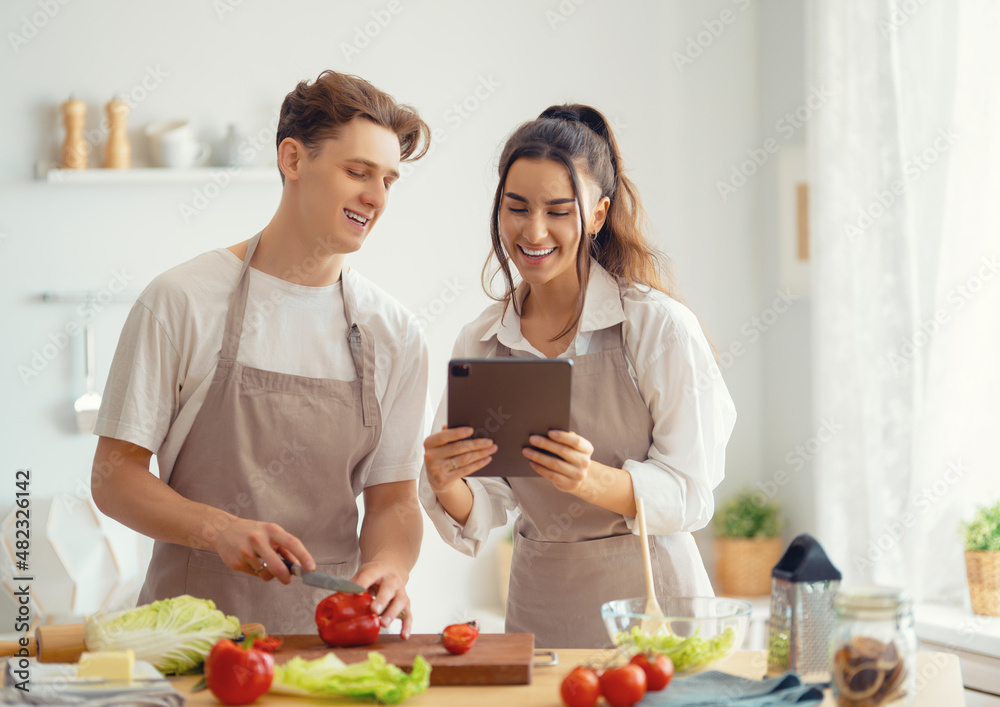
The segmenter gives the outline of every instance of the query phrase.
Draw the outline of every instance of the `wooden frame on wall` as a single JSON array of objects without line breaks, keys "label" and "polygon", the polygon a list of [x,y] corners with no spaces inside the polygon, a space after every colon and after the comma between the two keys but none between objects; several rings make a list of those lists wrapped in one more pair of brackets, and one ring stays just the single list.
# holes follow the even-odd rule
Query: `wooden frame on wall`
[{"label": "wooden frame on wall", "polygon": [[809,193],[807,149],[805,145],[786,145],[778,155],[779,244],[780,276],[782,286],[797,296],[808,296],[810,292],[810,260],[812,251],[809,226]]}]

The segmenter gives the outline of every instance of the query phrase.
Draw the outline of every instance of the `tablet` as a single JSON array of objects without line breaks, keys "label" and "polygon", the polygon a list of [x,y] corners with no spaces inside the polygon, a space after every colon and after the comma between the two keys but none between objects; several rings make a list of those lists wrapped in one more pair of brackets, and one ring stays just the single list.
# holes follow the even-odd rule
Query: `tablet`
[{"label": "tablet", "polygon": [[498,447],[491,463],[471,476],[505,477],[512,476],[538,476],[521,452],[532,434],[546,435],[552,429],[569,430],[572,371],[572,361],[567,359],[502,359],[454,359],[449,362],[447,422],[449,428],[468,426],[475,428],[474,438],[491,438]]}]

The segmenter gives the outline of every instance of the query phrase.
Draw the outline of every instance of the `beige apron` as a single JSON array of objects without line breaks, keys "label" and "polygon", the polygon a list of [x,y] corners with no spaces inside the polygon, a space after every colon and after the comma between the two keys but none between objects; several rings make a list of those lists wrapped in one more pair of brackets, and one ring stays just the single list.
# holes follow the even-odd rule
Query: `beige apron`
[{"label": "beige apron", "polygon": [[[519,501],[521,513],[514,526],[514,545],[506,614],[506,632],[533,632],[537,648],[598,648],[612,645],[600,615],[601,604],[612,599],[646,596],[640,539],[628,529],[624,517],[556,489],[550,481],[539,477],[511,477],[506,479]],[[573,357],[571,429],[590,441],[596,449],[591,459],[620,469],[627,459],[645,459],[652,441],[653,420],[631,378],[625,357],[621,323],[616,326],[615,346],[600,352]],[[713,591],[698,550],[690,532],[649,538],[656,590],[659,596],[713,596]],[[499,343],[496,356],[510,356],[510,349]],[[656,504],[656,498],[644,498],[647,508]]]},{"label": "beige apron", "polygon": [[[356,497],[361,493],[380,436],[382,422],[374,384],[375,355],[373,335],[367,325],[358,323],[351,275],[345,269],[341,278],[346,317],[357,380],[345,381],[312,378],[247,367],[237,361],[249,286],[249,264],[261,234],[249,241],[240,277],[228,311],[220,359],[206,399],[178,456],[168,484],[184,497],[225,510],[239,517],[277,523],[303,542],[322,572],[350,578],[360,563]],[[315,633],[314,607],[329,591],[306,586],[296,578],[289,586],[232,570],[214,553],[157,541],[138,602],[142,603],[182,594],[212,599],[223,612],[237,616],[243,622],[261,622],[270,634]]]}]

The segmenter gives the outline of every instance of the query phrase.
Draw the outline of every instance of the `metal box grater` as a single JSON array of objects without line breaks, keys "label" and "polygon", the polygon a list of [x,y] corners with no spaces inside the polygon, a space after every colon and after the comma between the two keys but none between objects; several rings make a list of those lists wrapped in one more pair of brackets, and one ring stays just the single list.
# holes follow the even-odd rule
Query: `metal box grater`
[{"label": "metal box grater", "polygon": [[772,582],[768,648],[768,675],[779,675],[792,669],[808,682],[828,682],[830,678],[830,644],[835,622],[833,602],[842,574],[834,567],[817,541],[808,534],[802,534],[793,541],[772,572]]}]

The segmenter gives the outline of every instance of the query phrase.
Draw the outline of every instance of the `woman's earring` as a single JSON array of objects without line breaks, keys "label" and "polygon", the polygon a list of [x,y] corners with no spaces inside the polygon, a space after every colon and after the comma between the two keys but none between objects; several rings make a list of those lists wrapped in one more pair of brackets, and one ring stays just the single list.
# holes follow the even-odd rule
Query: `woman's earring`
[{"label": "woman's earring", "polygon": [[589,235],[589,236],[592,241],[596,241],[598,233],[593,233]]}]

